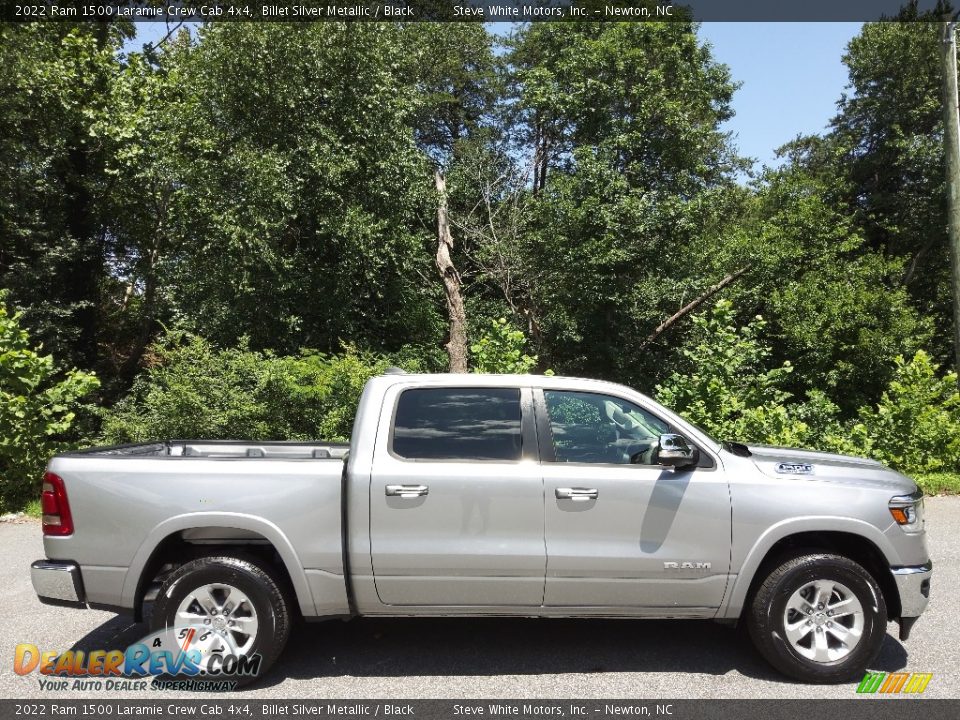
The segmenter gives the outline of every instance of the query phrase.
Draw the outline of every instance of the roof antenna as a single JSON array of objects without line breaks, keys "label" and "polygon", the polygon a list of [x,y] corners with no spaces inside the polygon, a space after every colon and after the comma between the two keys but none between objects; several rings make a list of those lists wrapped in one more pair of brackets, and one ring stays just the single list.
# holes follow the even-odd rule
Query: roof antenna
[{"label": "roof antenna", "polygon": [[384,370],[384,375],[398,375],[407,374],[406,371],[401,368],[394,366],[390,366]]}]

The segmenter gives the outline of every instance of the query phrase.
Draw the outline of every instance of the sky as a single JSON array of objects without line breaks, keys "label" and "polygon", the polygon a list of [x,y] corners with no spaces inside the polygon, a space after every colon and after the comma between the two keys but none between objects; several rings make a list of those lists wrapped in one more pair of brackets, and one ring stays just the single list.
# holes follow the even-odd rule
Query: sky
[{"label": "sky", "polygon": [[733,132],[741,154],[758,160],[757,169],[764,165],[776,165],[775,149],[800,134],[820,133],[837,112],[836,103],[847,85],[847,71],[841,60],[847,44],[861,29],[862,23],[702,23],[698,35],[711,44],[715,59],[729,66],[733,79],[742,85],[733,98],[734,116],[723,129]]},{"label": "sky", "polygon": [[[861,23],[726,23],[712,22],[700,24],[699,36],[711,44],[715,59],[729,66],[733,79],[742,85],[733,98],[734,116],[722,129],[732,132],[741,154],[756,160],[755,169],[779,164],[775,154],[777,148],[800,134],[814,134],[823,131],[836,112],[836,104],[847,84],[847,73],[841,59],[847,44],[860,31]],[[163,23],[138,23],[136,40],[128,44],[128,49],[137,49],[146,41],[156,41],[165,34],[166,29]]]}]

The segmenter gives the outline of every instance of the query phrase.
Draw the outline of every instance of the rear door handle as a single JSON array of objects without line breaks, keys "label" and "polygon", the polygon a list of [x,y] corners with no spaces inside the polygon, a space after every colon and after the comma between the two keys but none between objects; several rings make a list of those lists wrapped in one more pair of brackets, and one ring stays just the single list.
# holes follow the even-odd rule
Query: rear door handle
[{"label": "rear door handle", "polygon": [[385,490],[386,496],[394,496],[404,498],[411,498],[420,497],[428,495],[429,487],[425,485],[386,485]]},{"label": "rear door handle", "polygon": [[585,501],[598,498],[598,490],[585,488],[555,488],[555,495],[557,499],[569,499],[575,501]]}]

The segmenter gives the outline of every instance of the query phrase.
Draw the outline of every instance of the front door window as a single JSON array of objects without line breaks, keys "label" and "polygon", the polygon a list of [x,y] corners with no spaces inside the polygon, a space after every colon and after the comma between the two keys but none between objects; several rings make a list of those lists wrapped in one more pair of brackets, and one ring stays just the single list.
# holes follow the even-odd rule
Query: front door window
[{"label": "front door window", "polygon": [[581,392],[545,390],[544,397],[548,413],[555,461],[571,463],[629,464],[652,465],[659,436],[670,431],[669,425],[642,408],[628,401],[609,395]]}]

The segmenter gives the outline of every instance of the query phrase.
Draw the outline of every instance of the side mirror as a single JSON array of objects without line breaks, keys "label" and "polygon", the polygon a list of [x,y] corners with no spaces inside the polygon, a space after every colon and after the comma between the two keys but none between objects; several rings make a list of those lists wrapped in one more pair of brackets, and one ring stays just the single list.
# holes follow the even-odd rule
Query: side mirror
[{"label": "side mirror", "polygon": [[661,434],[659,438],[656,454],[656,462],[665,467],[682,468],[698,465],[699,460],[699,451],[697,447],[690,444],[681,434]]}]

